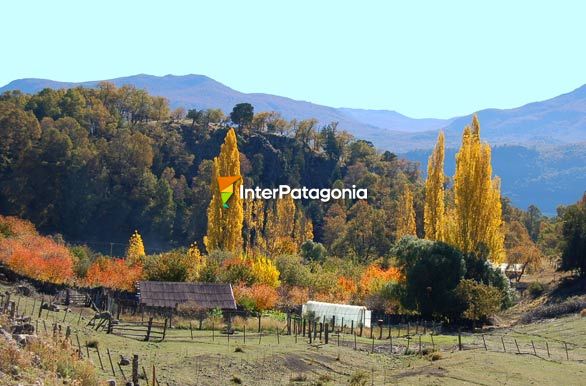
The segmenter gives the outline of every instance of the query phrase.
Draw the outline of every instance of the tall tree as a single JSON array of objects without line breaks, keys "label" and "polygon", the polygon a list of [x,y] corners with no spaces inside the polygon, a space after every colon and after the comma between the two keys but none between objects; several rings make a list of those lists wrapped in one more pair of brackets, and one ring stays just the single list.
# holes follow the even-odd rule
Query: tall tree
[{"label": "tall tree", "polygon": [[243,245],[242,232],[244,212],[242,200],[238,194],[240,186],[243,182],[241,178],[235,182],[233,187],[234,193],[230,199],[228,208],[224,207],[218,183],[218,177],[237,176],[241,176],[240,167],[240,159],[235,131],[231,128],[226,135],[224,143],[221,147],[219,156],[214,159],[211,186],[212,196],[208,210],[208,230],[204,242],[208,251],[217,250],[223,250],[241,253]]},{"label": "tall tree", "polygon": [[432,240],[436,240],[443,241],[445,234],[445,214],[444,191],[444,133],[440,132],[435,148],[428,161],[428,173],[425,185],[424,225],[425,238]]},{"label": "tall tree", "polygon": [[408,185],[405,183],[402,194],[399,196],[397,215],[397,222],[396,239],[398,240],[405,236],[411,235],[416,236],[416,224],[414,206],[413,195]]},{"label": "tall tree", "polygon": [[576,271],[582,277],[586,277],[586,192],[580,202],[567,208],[562,218],[563,219],[562,232],[564,241],[563,245],[561,270],[568,271]]},{"label": "tall tree", "polygon": [[472,121],[472,125],[465,128],[463,134],[461,147],[456,156],[456,170],[454,178],[454,205],[449,214],[450,220],[449,229],[446,236],[448,242],[456,246],[465,253],[478,251],[484,248],[488,250],[488,258],[494,262],[501,262],[504,258],[504,237],[500,190],[500,182],[498,178],[492,179],[491,156],[491,150],[489,145],[480,141],[480,126],[476,114]]},{"label": "tall tree", "polygon": [[254,116],[254,109],[252,105],[248,103],[240,103],[235,105],[230,115],[230,118],[233,123],[237,124],[239,128],[245,127],[251,124]]}]

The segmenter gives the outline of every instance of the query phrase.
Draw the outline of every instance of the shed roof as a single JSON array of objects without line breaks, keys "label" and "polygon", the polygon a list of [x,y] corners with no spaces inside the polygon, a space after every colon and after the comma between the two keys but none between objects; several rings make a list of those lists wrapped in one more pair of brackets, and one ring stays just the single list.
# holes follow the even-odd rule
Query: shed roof
[{"label": "shed roof", "polygon": [[139,303],[151,307],[157,307],[174,308],[179,304],[190,302],[197,304],[200,308],[211,309],[217,308],[224,309],[236,309],[236,304],[233,293],[231,284],[221,283],[197,283],[175,282],[141,281],[138,284],[138,291]]}]

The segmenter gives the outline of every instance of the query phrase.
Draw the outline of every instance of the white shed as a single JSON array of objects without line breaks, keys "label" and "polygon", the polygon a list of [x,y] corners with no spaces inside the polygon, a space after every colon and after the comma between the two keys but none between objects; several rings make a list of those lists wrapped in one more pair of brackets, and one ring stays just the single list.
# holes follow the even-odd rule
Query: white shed
[{"label": "white shed", "polygon": [[348,305],[313,301],[309,301],[302,306],[302,310],[303,316],[309,312],[313,312],[317,320],[324,319],[329,322],[334,316],[337,325],[344,323],[344,325],[349,326],[353,320],[355,328],[362,324],[365,328],[370,328],[371,324],[371,311],[364,306]]}]

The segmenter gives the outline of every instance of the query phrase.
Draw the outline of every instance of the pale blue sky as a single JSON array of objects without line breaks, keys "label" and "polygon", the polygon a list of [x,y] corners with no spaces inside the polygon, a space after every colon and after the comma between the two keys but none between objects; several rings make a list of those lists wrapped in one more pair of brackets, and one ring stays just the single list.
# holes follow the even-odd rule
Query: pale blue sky
[{"label": "pale blue sky", "polygon": [[0,31],[2,38],[2,64],[0,68],[0,85],[25,76],[67,81],[97,80],[143,73],[158,75],[195,73],[204,74],[240,91],[272,93],[332,106],[396,110],[412,117],[450,117],[489,107],[507,108],[555,96],[572,90],[586,83],[585,17],[586,3],[577,1],[485,1],[481,6],[479,1],[264,1],[151,1],[96,1],[92,6],[80,1],[13,1],[2,3]]}]

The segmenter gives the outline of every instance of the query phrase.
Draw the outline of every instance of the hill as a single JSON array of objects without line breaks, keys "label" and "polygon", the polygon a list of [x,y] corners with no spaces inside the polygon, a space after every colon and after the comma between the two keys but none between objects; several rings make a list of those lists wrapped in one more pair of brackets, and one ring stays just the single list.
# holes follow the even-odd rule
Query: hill
[{"label": "hill", "polygon": [[[193,74],[181,76],[169,75],[160,77],[141,74],[107,80],[117,86],[128,84],[145,89],[151,94],[167,97],[172,107],[199,108],[220,108],[227,114],[236,103],[247,102],[255,106],[255,111],[277,111],[288,119],[316,118],[324,124],[334,121],[339,122],[339,127],[347,130],[358,137],[372,141],[378,148],[399,152],[432,148],[439,129],[445,128],[447,136],[447,145],[455,146],[458,142],[462,129],[471,119],[471,115],[449,119],[414,119],[391,110],[372,110],[330,107],[269,94],[257,93],[242,93],[206,76]],[[484,138],[493,145],[506,145],[537,146],[570,144],[586,141],[586,85],[571,92],[543,101],[531,103],[513,109],[485,109],[477,112],[482,124]],[[0,92],[11,90],[20,90],[27,93],[34,93],[46,88],[69,88],[77,86],[95,87],[100,81],[76,82],[61,82],[44,79],[27,78],[13,81],[0,88]]]},{"label": "hill", "polygon": [[[492,145],[509,149],[496,150],[494,157],[496,174],[502,177],[504,192],[511,197],[515,205],[525,207],[531,203],[539,205],[545,213],[554,214],[556,205],[573,203],[584,192],[584,171],[586,167],[586,159],[581,155],[586,139],[586,85],[568,93],[544,101],[531,103],[514,109],[486,109],[478,112],[482,128],[482,137]],[[228,114],[236,103],[250,102],[257,111],[278,111],[287,119],[316,118],[323,124],[335,121],[339,122],[339,128],[345,129],[357,137],[371,141],[377,148],[402,153],[410,160],[419,161],[425,170],[428,155],[436,140],[438,129],[445,129],[447,147],[457,148],[463,127],[471,121],[471,115],[449,119],[414,119],[390,110],[371,110],[330,107],[274,95],[258,93],[242,93],[204,75],[166,76],[160,77],[142,74],[108,80],[117,86],[128,84],[145,89],[151,94],[167,97],[172,107],[180,106],[199,109],[220,108]],[[50,80],[29,78],[16,80],[1,88],[0,92],[11,90],[20,90],[27,93],[34,93],[46,88],[95,87],[100,81],[78,82],[59,82]],[[447,153],[448,174],[454,163],[453,154]]]}]

